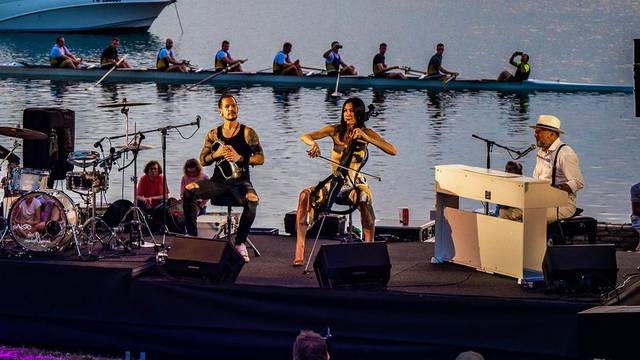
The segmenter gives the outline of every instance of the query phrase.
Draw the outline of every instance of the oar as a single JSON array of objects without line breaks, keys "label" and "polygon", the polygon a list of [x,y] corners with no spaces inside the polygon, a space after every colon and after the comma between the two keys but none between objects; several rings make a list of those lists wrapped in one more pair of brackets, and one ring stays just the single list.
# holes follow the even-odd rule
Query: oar
[{"label": "oar", "polygon": [[[238,66],[242,62],[239,62],[227,67],[220,71],[216,72],[195,84],[192,85],[186,88],[187,91],[189,91],[195,87],[212,79],[224,73],[226,73],[230,70]],[[245,58],[244,62],[248,61]]]},{"label": "oar", "polygon": [[268,68],[261,69],[256,71],[256,73],[260,73],[265,72],[269,70],[272,70],[272,67],[268,67]]},{"label": "oar", "polygon": [[120,64],[124,61],[127,56],[128,55],[124,55],[110,70],[93,85],[89,87],[86,88],[86,90],[90,90],[90,89],[95,87],[101,84],[110,74],[112,72],[116,69],[117,69]]},{"label": "oar", "polygon": [[302,69],[304,69],[318,71],[323,72],[327,70],[325,69],[317,68],[313,67],[301,66]]},{"label": "oar", "polygon": [[338,69],[337,79],[336,83],[335,90],[331,95],[333,97],[338,97],[342,95],[338,92],[340,76],[340,72]]}]

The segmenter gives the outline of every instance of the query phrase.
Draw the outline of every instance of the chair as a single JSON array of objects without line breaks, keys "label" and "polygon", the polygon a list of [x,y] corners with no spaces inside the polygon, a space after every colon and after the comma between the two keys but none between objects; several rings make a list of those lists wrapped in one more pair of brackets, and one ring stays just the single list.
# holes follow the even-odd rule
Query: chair
[{"label": "chair", "polygon": [[[232,195],[224,194],[217,197],[211,199],[210,201],[213,206],[227,206],[227,224],[225,230],[227,240],[231,243],[231,236],[233,231],[232,221],[233,223],[232,214],[232,207],[243,207],[243,203],[239,202]],[[248,237],[246,243],[253,251],[255,257],[258,257],[262,255]],[[220,232],[214,236],[214,240],[220,238]]]}]

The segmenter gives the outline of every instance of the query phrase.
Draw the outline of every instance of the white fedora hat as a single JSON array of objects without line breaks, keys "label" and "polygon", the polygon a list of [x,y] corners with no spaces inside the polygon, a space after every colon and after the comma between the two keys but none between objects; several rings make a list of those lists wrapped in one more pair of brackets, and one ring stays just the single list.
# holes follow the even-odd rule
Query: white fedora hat
[{"label": "white fedora hat", "polygon": [[561,128],[561,123],[560,119],[555,116],[551,115],[540,115],[536,124],[528,126],[531,128],[542,128],[557,132],[561,134],[565,133]]}]

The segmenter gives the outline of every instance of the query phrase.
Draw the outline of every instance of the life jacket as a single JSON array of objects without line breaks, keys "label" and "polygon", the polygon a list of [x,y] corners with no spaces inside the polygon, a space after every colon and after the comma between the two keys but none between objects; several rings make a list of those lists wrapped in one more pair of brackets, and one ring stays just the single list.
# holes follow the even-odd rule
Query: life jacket
[{"label": "life jacket", "polygon": [[522,81],[527,80],[530,74],[530,66],[528,63],[521,66],[521,62],[517,62],[517,66],[516,71],[514,77],[514,81]]},{"label": "life jacket", "polygon": [[167,50],[166,48],[162,48],[159,52],[157,56],[156,67],[156,69],[160,70],[164,70],[170,66],[170,64],[167,59],[167,57],[163,57],[163,58],[160,57],[164,49],[167,54],[167,56],[175,57],[174,56],[173,50]]},{"label": "life jacket", "polygon": [[328,73],[337,72],[338,72],[342,63],[341,58],[339,54],[332,51],[330,53],[333,59],[334,60],[330,61],[326,58],[325,65],[326,70]]},{"label": "life jacket", "polygon": [[218,56],[220,53],[221,52],[225,54],[225,57],[229,57],[229,53],[225,51],[221,50],[220,50],[216,53],[214,67],[215,65],[215,71],[223,70],[226,66],[223,62]]}]

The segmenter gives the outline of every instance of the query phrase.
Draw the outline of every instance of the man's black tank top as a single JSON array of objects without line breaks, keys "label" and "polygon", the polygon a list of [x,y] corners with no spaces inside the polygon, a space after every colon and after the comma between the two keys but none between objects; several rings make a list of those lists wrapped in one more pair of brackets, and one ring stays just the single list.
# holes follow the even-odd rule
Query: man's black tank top
[{"label": "man's black tank top", "polygon": [[[244,136],[246,127],[245,125],[241,125],[239,130],[232,138],[227,138],[223,136],[222,126],[217,128],[217,137],[223,144],[232,146],[237,153],[243,157],[243,161],[237,162],[238,167],[243,168],[243,175],[237,180],[249,180],[249,160],[252,154],[251,148],[246,141]],[[213,176],[218,179],[224,179],[218,168],[216,166]]]}]

